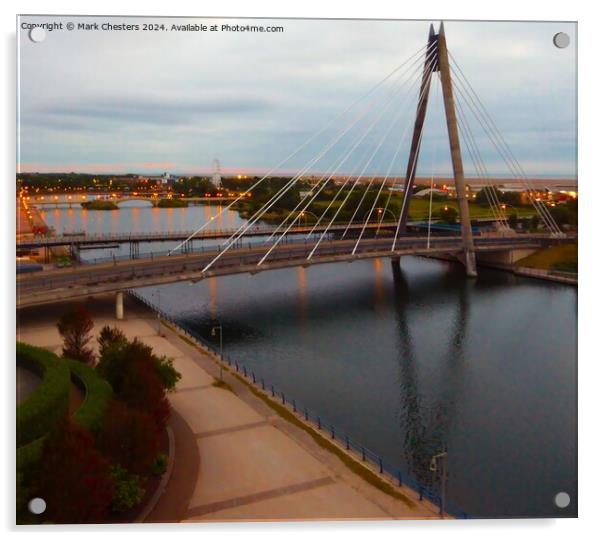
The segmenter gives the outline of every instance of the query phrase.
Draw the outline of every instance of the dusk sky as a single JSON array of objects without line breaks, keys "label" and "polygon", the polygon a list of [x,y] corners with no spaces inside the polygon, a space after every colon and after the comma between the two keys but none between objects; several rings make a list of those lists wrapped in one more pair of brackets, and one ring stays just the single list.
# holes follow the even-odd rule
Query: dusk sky
[{"label": "dusk sky", "polygon": [[[213,159],[219,159],[223,171],[258,174],[271,169],[426,43],[429,22],[223,19],[94,18],[24,17],[19,22],[101,22],[136,24],[226,24],[283,25],[283,33],[199,32],[51,31],[42,43],[32,43],[26,30],[20,30],[19,171],[122,173],[126,172],[191,174],[211,172]],[[527,174],[534,176],[576,176],[576,25],[568,23],[517,23],[449,22],[445,24],[448,47],[500,129]],[[384,174],[392,163],[392,175],[404,175],[418,89],[407,86],[409,99],[393,102],[389,111],[377,107],[310,170],[321,172],[333,167],[354,139],[367,131],[368,124],[382,112],[382,119],[343,164],[338,173],[358,172],[386,132],[391,130],[364,174]],[[440,90],[433,84],[417,175],[452,175]],[[357,107],[281,167],[282,172],[298,171],[327,144],[330,136],[351,120],[364,104]],[[501,175],[509,172],[474,118],[469,121],[490,175]],[[551,43],[554,33],[567,32],[572,42],[563,50]],[[469,176],[475,171],[466,152],[464,165]],[[398,152],[398,145],[407,125],[410,133]],[[383,86],[382,105],[393,86]]]}]

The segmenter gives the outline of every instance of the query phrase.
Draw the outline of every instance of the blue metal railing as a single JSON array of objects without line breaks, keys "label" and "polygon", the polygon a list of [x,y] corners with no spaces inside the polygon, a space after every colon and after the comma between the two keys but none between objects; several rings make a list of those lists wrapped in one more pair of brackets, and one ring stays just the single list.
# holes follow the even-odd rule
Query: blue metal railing
[{"label": "blue metal railing", "polygon": [[[322,415],[317,414],[293,399],[287,396],[262,377],[257,376],[254,371],[249,369],[238,361],[224,354],[221,360],[226,363],[250,383],[264,391],[269,397],[288,408],[295,414],[322,432],[325,436],[338,443],[351,454],[374,467],[380,475],[400,487],[407,486],[418,494],[420,500],[426,499],[441,508],[442,500],[440,494],[430,486],[424,484],[383,459],[377,454],[339,430]],[[214,344],[201,336],[192,333],[170,315],[159,309],[135,290],[129,290],[130,295],[157,313],[160,318],[174,325],[190,340],[202,346],[216,356],[220,357],[219,351]],[[460,519],[469,519],[469,515],[450,501],[446,501],[445,513]]]}]

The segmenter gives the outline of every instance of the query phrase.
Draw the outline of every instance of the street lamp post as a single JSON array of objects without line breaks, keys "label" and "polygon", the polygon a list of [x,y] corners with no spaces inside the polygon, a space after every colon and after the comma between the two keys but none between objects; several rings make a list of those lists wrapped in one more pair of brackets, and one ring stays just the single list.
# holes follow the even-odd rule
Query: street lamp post
[{"label": "street lamp post", "polygon": [[223,381],[223,348],[222,329],[222,325],[220,324],[211,328],[211,333],[212,337],[215,337],[217,331],[219,331],[220,354],[220,361],[219,365],[220,371],[220,381]]},{"label": "street lamp post", "polygon": [[438,463],[441,462],[441,493],[440,516],[444,518],[445,512],[446,482],[447,480],[447,459],[448,455],[447,452],[442,452],[432,457],[430,464],[430,470],[435,474],[439,469]]}]

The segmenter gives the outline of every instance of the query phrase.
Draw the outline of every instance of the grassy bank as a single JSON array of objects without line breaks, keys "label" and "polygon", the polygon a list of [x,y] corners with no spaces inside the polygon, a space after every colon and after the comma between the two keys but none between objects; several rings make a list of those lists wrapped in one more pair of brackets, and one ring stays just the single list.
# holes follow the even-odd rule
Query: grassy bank
[{"label": "grassy bank", "polygon": [[547,248],[540,250],[533,254],[520,260],[516,264],[517,266],[545,270],[554,270],[568,272],[577,272],[578,268],[578,251],[577,244],[566,244]]},{"label": "grassy bank", "polygon": [[[341,206],[346,195],[342,194],[337,201],[314,201],[311,205],[308,213],[300,220],[301,224],[311,224],[316,222],[315,216],[320,216],[326,211],[325,220],[326,224],[336,215],[335,223],[347,223],[353,216],[355,222],[361,223],[367,218],[371,208],[371,203],[357,212],[352,204],[347,203],[342,209]],[[433,200],[431,209],[429,198],[414,198],[410,200],[409,215],[409,220],[427,220],[430,212],[433,218],[438,218],[442,210],[447,207],[458,211],[458,205],[454,199],[440,200]],[[291,208],[280,208],[277,204],[261,216],[261,221],[267,223],[279,223],[290,214]],[[471,219],[488,218],[497,217],[489,206],[485,207],[469,201],[469,210]],[[238,210],[240,217],[248,220],[258,208],[256,203],[251,200],[243,200],[236,204],[234,209]],[[391,199],[386,215],[386,221],[398,219],[401,208],[401,199],[400,195],[394,195]],[[532,207],[518,206],[507,210],[507,216],[514,214],[520,218],[530,217],[536,213]],[[375,221],[378,216],[374,212],[370,217],[371,221]]]}]

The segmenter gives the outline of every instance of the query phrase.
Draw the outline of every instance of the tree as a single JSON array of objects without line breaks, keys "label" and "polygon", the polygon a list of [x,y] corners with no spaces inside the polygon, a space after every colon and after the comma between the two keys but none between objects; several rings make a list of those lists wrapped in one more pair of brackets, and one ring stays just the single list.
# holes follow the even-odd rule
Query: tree
[{"label": "tree", "polygon": [[513,191],[508,191],[506,192],[500,193],[500,199],[499,197],[500,202],[505,203],[512,206],[517,206],[521,205],[521,193]]},{"label": "tree", "polygon": [[130,369],[134,368],[137,362],[150,365],[166,390],[172,390],[181,376],[173,366],[173,360],[165,356],[158,357],[153,352],[152,348],[136,338],[130,342],[124,337],[124,342],[118,341],[120,347],[106,347],[101,355],[97,368],[101,375],[108,380],[116,394],[120,393],[122,381]]},{"label": "tree", "polygon": [[66,419],[47,437],[44,445],[39,468],[37,492],[47,503],[45,518],[55,523],[98,523],[103,521],[112,499],[112,483],[108,463],[94,447],[94,441],[91,435],[75,424]]},{"label": "tree", "polygon": [[97,340],[99,344],[99,354],[101,358],[110,346],[122,346],[127,345],[128,341],[124,333],[119,328],[106,325],[102,328],[99,336]]},{"label": "tree", "polygon": [[445,223],[450,224],[454,224],[457,220],[458,212],[454,207],[444,206],[439,211],[439,216],[441,220]]},{"label": "tree", "polygon": [[563,205],[564,206],[557,206],[559,205],[553,207],[549,210],[552,217],[558,226],[559,225],[561,227],[570,223],[571,219],[571,213],[567,207]]},{"label": "tree", "polygon": [[531,218],[530,223],[530,228],[532,232],[537,231],[540,221],[540,217],[537,215],[533,215]]},{"label": "tree", "polygon": [[495,186],[486,186],[477,192],[475,200],[476,203],[481,206],[487,206],[491,204],[490,199],[492,201],[501,200],[502,194]]},{"label": "tree", "polygon": [[171,391],[175,389],[177,382],[181,379],[181,375],[175,368],[173,364],[174,360],[165,356],[158,357],[153,354],[153,360],[155,364],[155,371],[163,386],[167,391]]},{"label": "tree", "polygon": [[162,384],[160,380],[157,376],[152,365],[137,361],[128,372],[123,379],[118,397],[131,408],[148,413],[153,420],[158,431],[161,432],[165,427],[170,414],[170,407]]},{"label": "tree", "polygon": [[92,338],[91,331],[93,327],[93,322],[88,312],[84,306],[76,306],[62,315],[57,324],[58,330],[63,339],[63,347],[62,352],[63,356],[90,364],[94,362],[95,358],[94,351],[88,344]]},{"label": "tree", "polygon": [[98,446],[105,457],[114,465],[119,465],[131,472],[143,476],[147,476],[153,468],[159,449],[159,436],[153,419],[145,412],[129,408],[123,403],[114,399],[106,409],[100,435],[98,439]]}]

